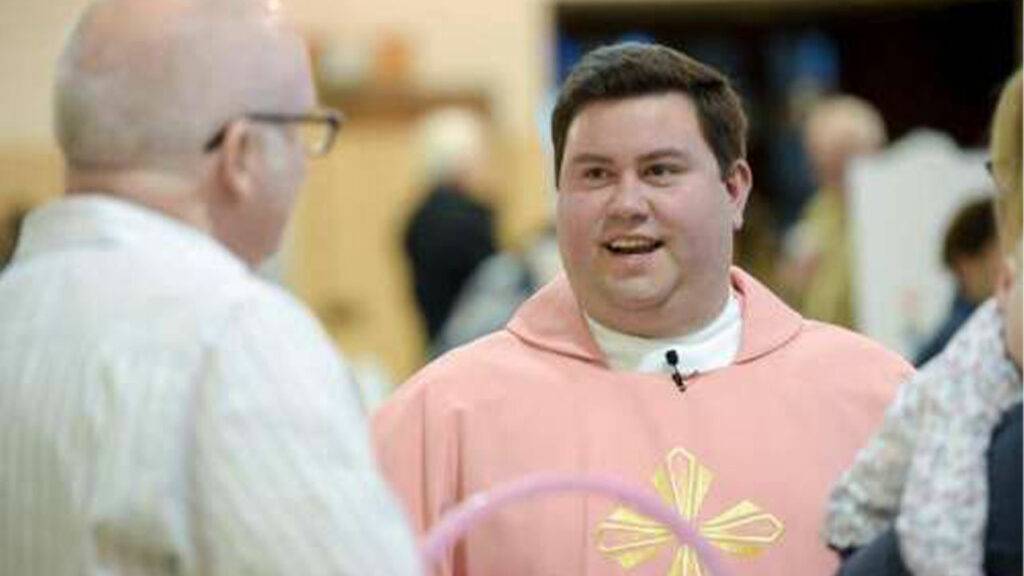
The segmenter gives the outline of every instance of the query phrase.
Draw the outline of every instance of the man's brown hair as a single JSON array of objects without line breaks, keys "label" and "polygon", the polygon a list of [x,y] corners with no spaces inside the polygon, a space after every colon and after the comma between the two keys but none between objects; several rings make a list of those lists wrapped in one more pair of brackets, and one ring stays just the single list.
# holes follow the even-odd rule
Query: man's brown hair
[{"label": "man's brown hair", "polygon": [[555,158],[555,176],[557,185],[568,132],[571,123],[584,107],[593,102],[676,92],[687,95],[695,105],[703,136],[714,153],[723,177],[736,160],[745,158],[747,122],[740,98],[722,73],[678,51],[664,46],[633,43],[624,43],[600,48],[589,53],[577,64],[561,88],[552,117],[551,127]]}]

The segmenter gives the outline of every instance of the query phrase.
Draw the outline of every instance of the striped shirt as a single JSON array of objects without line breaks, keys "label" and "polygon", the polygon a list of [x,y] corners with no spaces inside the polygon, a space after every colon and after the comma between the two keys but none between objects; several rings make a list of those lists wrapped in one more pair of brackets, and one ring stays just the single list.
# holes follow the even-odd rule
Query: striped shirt
[{"label": "striped shirt", "polygon": [[271,574],[418,575],[418,560],[411,533],[377,473],[355,387],[345,367],[314,318],[288,294],[258,279],[235,257],[208,236],[152,211],[108,197],[75,195],[41,208],[27,218],[14,260],[0,277],[0,575]]}]

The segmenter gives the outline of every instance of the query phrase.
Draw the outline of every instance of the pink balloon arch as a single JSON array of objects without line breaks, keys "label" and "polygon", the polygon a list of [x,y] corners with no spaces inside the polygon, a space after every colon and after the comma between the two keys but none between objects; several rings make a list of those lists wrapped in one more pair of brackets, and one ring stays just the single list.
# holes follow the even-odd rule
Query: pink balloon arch
[{"label": "pink balloon arch", "polygon": [[427,536],[422,547],[426,570],[430,570],[437,565],[444,556],[475,524],[489,516],[504,505],[546,494],[572,492],[598,493],[630,505],[635,511],[661,523],[670,528],[677,538],[679,543],[695,549],[701,561],[713,576],[726,576],[719,553],[687,522],[677,513],[653,495],[630,484],[613,478],[591,475],[542,473],[527,476],[480,493],[475,494],[444,515]]}]

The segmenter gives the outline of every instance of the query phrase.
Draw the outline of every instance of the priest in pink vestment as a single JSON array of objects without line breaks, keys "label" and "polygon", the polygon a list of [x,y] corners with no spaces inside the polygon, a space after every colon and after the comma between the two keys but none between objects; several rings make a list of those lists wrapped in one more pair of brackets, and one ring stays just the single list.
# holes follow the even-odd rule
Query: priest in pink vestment
[{"label": "priest in pink vestment", "polygon": [[[449,509],[472,494],[531,473],[553,471],[612,475],[651,489],[720,550],[732,574],[819,576],[835,571],[835,555],[817,537],[829,488],[878,424],[897,384],[913,370],[905,361],[870,340],[840,328],[802,318],[751,276],[732,266],[733,233],[740,228],[753,177],[745,156],[746,119],[739,98],[722,74],[672,49],[654,45],[623,44],[595,50],[584,58],[563,85],[552,120],[558,190],[557,229],[565,273],[526,302],[504,329],[445,355],[419,372],[377,413],[374,426],[380,464],[420,533],[426,532]],[[597,496],[556,496],[509,506],[476,527],[440,566],[440,574],[492,576],[704,576],[707,572],[691,548],[679,545],[667,528],[619,504]]]}]

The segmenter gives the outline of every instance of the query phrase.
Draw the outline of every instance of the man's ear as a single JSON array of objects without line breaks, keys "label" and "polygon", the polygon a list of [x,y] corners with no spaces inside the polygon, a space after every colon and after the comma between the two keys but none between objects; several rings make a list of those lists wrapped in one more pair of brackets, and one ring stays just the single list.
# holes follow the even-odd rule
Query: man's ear
[{"label": "man's ear", "polygon": [[745,159],[738,159],[730,166],[724,178],[724,183],[729,197],[732,210],[732,223],[734,231],[742,228],[744,211],[752,185],[752,171]]},{"label": "man's ear", "polygon": [[223,188],[229,196],[228,201],[242,201],[252,196],[255,188],[255,173],[256,157],[257,151],[254,140],[254,135],[250,125],[244,121],[238,121],[230,124],[226,129],[224,138],[221,148],[221,162],[219,168],[219,175],[224,185]]}]

